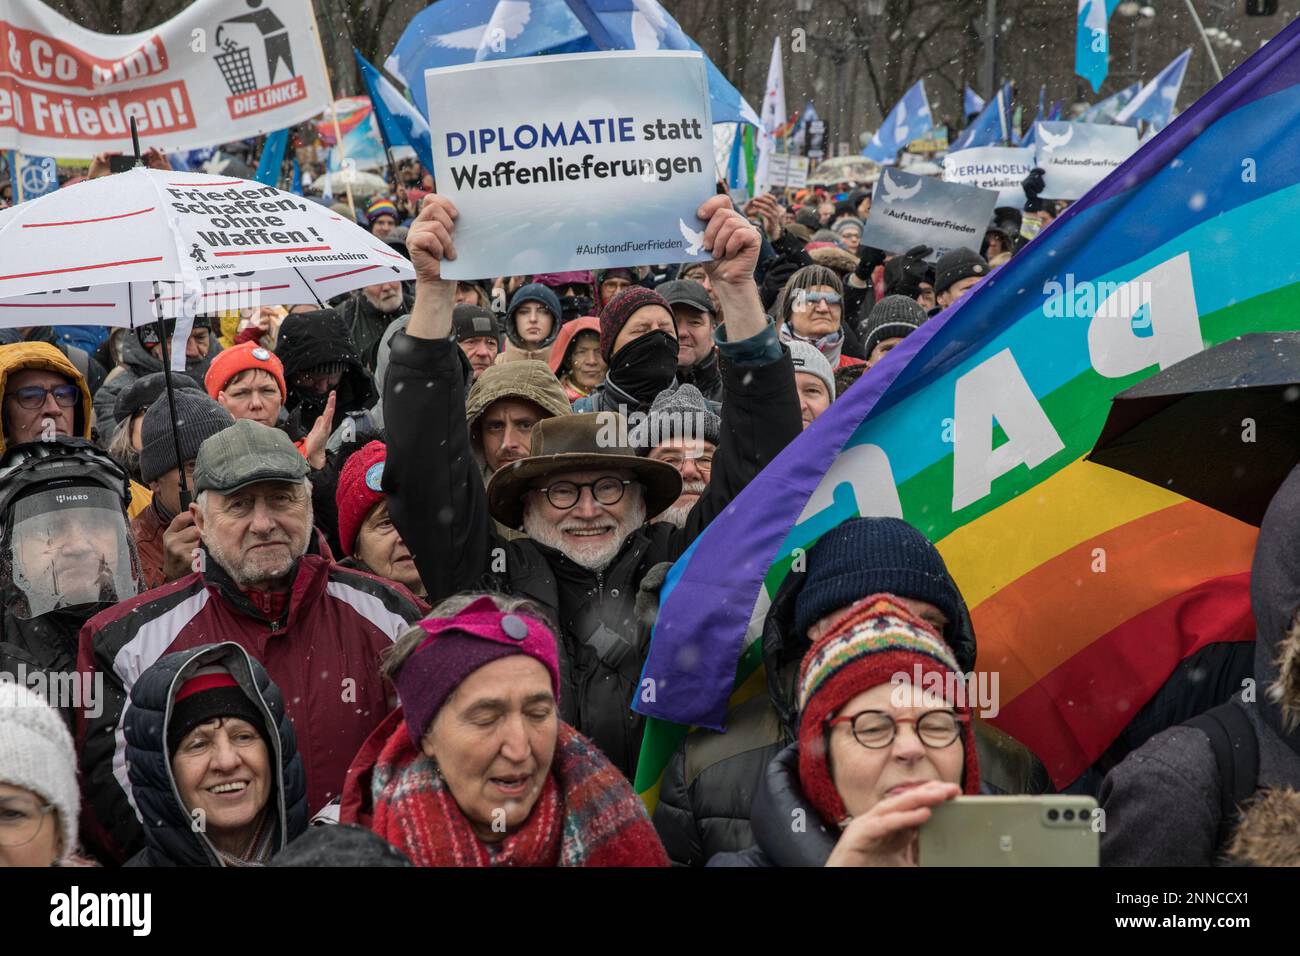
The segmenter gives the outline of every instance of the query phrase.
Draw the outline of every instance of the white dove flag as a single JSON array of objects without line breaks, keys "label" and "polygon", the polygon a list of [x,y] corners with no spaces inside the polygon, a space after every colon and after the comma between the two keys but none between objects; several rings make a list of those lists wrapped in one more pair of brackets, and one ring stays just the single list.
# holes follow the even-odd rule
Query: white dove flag
[{"label": "white dove flag", "polygon": [[704,260],[710,257],[701,247],[704,224],[694,213],[717,189],[707,74],[703,55],[693,51],[612,51],[486,61],[425,71],[435,172],[440,192],[457,206],[456,259],[443,264],[443,276],[460,279]]},{"label": "white dove flag", "polygon": [[998,192],[969,185],[952,183],[891,168],[883,171],[874,189],[871,210],[864,227],[860,244],[898,254],[918,245],[927,245],[934,251],[926,258],[933,262],[945,252],[961,246],[978,252],[998,199]]},{"label": "white dove flag", "polygon": [[771,158],[776,146],[775,134],[786,122],[786,104],[784,91],[781,40],[779,34],[774,40],[761,116],[758,156],[755,172],[755,195],[767,193],[770,183]]},{"label": "white dove flag", "polygon": [[1042,199],[1078,200],[1130,156],[1138,147],[1137,130],[1132,127],[1104,124],[1061,122],[1038,122],[1036,126],[1036,161],[1045,173]]}]

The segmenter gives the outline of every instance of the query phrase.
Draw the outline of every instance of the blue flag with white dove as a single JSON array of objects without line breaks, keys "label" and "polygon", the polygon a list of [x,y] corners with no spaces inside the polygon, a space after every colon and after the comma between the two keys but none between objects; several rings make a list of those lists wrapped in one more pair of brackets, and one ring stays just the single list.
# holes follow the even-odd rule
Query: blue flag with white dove
[{"label": "blue flag with white dove", "polygon": [[387,146],[408,145],[414,150],[420,162],[426,170],[433,170],[433,157],[430,131],[428,122],[405,96],[354,48],[354,54],[369,96],[380,135]]},{"label": "blue flag with white dove", "polygon": [[890,165],[896,162],[898,152],[909,143],[926,135],[934,130],[933,120],[923,81],[919,81],[908,90],[891,111],[863,151],[864,156],[883,165]]},{"label": "blue flag with white dove", "polygon": [[1190,47],[1167,66],[1116,114],[1115,123],[1135,126],[1138,120],[1145,120],[1154,129],[1161,129],[1170,122],[1186,71],[1191,53]]},{"label": "blue flag with white dove", "polygon": [[[702,50],[656,0],[440,0],[414,15],[384,66],[392,75],[402,77],[420,113],[429,116],[423,77],[426,69],[497,59],[606,50]],[[759,116],[707,57],[705,57],[713,123],[738,122],[759,126]]]},{"label": "blue flag with white dove", "polygon": [[977,94],[969,86],[965,86],[963,100],[964,106],[963,111],[964,115],[968,117],[977,115],[984,109],[985,103],[984,99]]},{"label": "blue flag with white dove", "polygon": [[1005,84],[993,98],[989,101],[976,119],[968,126],[951,146],[950,150],[954,151],[982,146],[1002,145],[1011,141],[1011,123],[1010,114],[1011,88],[1010,84]]}]

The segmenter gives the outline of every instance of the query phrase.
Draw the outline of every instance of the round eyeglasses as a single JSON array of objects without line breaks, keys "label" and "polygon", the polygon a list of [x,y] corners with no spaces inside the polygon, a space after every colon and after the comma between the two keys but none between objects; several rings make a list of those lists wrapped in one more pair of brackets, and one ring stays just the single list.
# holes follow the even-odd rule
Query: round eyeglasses
[{"label": "round eyeglasses", "polygon": [[849,723],[855,740],[862,746],[871,749],[882,749],[894,743],[900,724],[913,724],[915,732],[924,746],[939,749],[949,746],[957,740],[968,717],[945,710],[929,711],[916,718],[895,718],[884,711],[869,710],[850,715],[827,719],[827,727],[842,723]]},{"label": "round eyeglasses", "polygon": [[612,505],[618,503],[624,495],[626,488],[633,481],[611,477],[604,477],[593,482],[577,483],[570,481],[559,481],[534,490],[544,494],[552,506],[560,510],[568,510],[577,505],[583,488],[590,488],[593,497],[596,502],[603,505]]}]

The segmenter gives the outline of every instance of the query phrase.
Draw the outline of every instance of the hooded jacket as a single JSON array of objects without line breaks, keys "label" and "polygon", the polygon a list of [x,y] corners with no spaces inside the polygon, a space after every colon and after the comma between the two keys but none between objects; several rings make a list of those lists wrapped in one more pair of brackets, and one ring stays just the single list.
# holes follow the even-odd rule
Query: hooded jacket
[{"label": "hooded jacket", "polygon": [[[74,416],[74,437],[89,439],[91,435],[92,413],[92,396],[85,379],[69,359],[55,345],[43,342],[18,342],[0,347],[0,397],[7,393],[10,376],[25,370],[38,370],[51,372],[65,377],[81,391],[82,397],[76,408]],[[0,430],[0,457],[6,452],[8,447],[7,436]],[[107,415],[109,422],[113,421],[111,403]]]},{"label": "hooded jacket", "polygon": [[[1220,788],[1223,784],[1208,736],[1198,728],[1175,726],[1156,734],[1109,772],[1102,785],[1100,801],[1106,813],[1106,828],[1101,835],[1102,865],[1180,866],[1220,864],[1224,848],[1217,839],[1221,820]],[[1300,788],[1300,730],[1293,729],[1300,714],[1300,628],[1295,619],[1300,606],[1300,552],[1294,544],[1300,518],[1300,470],[1299,466],[1288,475],[1270,503],[1261,526],[1251,572],[1251,604],[1256,626],[1253,681],[1231,697],[1231,705],[1243,709],[1255,733],[1258,752],[1257,788]]]},{"label": "hooded jacket", "polygon": [[78,370],[85,380],[92,396],[97,392],[107,373],[104,367],[88,352],[69,341],[60,339],[54,327],[44,326],[29,329],[25,335],[25,340],[29,342],[44,342],[53,345],[61,351]]},{"label": "hooded jacket", "polygon": [[299,560],[286,603],[276,616],[238,586],[215,560],[205,568],[102,612],[86,624],[79,637],[78,671],[103,685],[101,712],[94,717],[78,712],[78,747],[86,803],[82,837],[112,857],[125,858],[142,848],[142,832],[131,807],[123,728],[128,696],[143,673],[163,655],[218,641],[236,642],[260,661],[285,696],[288,715],[304,731],[301,750],[309,807],[317,810],[339,793],[352,756],[392,706],[389,689],[378,672],[378,655],[420,615],[415,599],[405,588],[337,565],[313,552]]},{"label": "hooded jacket", "polygon": [[[504,321],[506,343],[498,362],[507,362],[525,359],[537,359],[549,363],[552,348],[558,337],[562,322],[562,312],[559,300],[555,293],[547,286],[534,282],[523,286],[515,292],[510,301]],[[541,342],[530,347],[526,345],[520,336],[516,322],[516,313],[521,306],[529,302],[537,302],[551,313],[553,319],[549,333]]]},{"label": "hooded jacket", "polygon": [[550,354],[549,365],[553,374],[559,379],[567,399],[570,403],[587,394],[578,391],[569,374],[564,371],[570,359],[570,351],[574,341],[581,332],[600,334],[600,319],[596,316],[587,315],[566,323],[562,326]]},{"label": "hooded jacket", "polygon": [[308,431],[323,408],[309,409],[292,383],[295,375],[326,364],[342,363],[344,370],[336,390],[335,424],[341,422],[347,413],[363,411],[373,405],[377,399],[373,378],[363,365],[353,345],[343,318],[333,308],[311,312],[291,314],[284,319],[278,334],[275,354],[283,365],[288,391],[285,407],[289,414],[287,428],[291,437],[297,438]]},{"label": "hooded jacket", "polygon": [[[459,591],[495,588],[533,599],[549,612],[558,639],[561,669],[560,718],[594,741],[621,772],[630,777],[639,751],[644,720],[629,709],[649,641],[649,627],[637,617],[634,605],[641,581],[657,563],[677,559],[697,536],[802,429],[790,356],[778,348],[770,325],[756,340],[723,345],[723,373],[727,395],[710,483],[680,529],[663,522],[638,526],[603,572],[592,571],[531,539],[503,540],[495,531],[470,447],[465,394],[470,368],[462,352],[450,339],[426,340],[399,333],[394,339],[385,397],[385,419],[389,440],[383,482],[394,524],[412,552],[432,605]],[[757,346],[764,359],[750,364],[732,363],[726,350]]]},{"label": "hooded jacket", "polygon": [[217,665],[224,667],[261,713],[270,738],[265,741],[274,782],[267,801],[276,821],[272,852],[278,852],[307,828],[306,782],[301,758],[298,754],[293,724],[286,714],[282,693],[260,664],[235,642],[203,645],[163,657],[146,670],[132,688],[125,719],[126,763],[137,810],[143,824],[145,848],[128,861],[127,866],[221,866],[220,858],[206,834],[196,830],[189,812],[180,799],[165,740],[177,693],[186,680],[202,667]]},{"label": "hooded jacket", "polygon": [[480,467],[485,485],[492,472],[484,456],[479,419],[493,403],[503,399],[519,399],[531,402],[543,410],[543,419],[571,414],[570,403],[555,375],[541,362],[513,362],[489,367],[477,379],[470,388],[465,401],[466,420],[470,430],[471,449]]},{"label": "hooded jacket", "polygon": [[[164,371],[162,361],[147,350],[134,332],[129,332],[123,337],[122,352],[122,364],[110,370],[103,383],[94,395],[95,424],[99,442],[104,448],[108,445],[119,426],[113,415],[118,395],[140,377],[148,374]],[[210,336],[210,349],[204,358],[186,362],[186,373],[198,381],[202,382],[212,361],[222,349],[217,337],[215,333]]]},{"label": "hooded jacket", "polygon": [[[754,844],[754,802],[763,785],[769,762],[798,738],[797,683],[799,664],[810,644],[794,627],[795,605],[805,574],[792,571],[781,584],[764,621],[762,645],[767,694],[757,693],[728,713],[725,734],[699,729],[687,736],[666,767],[652,819],[674,864],[701,866],[717,853],[736,853]],[[974,730],[983,787],[993,793],[1049,793],[1052,785],[1044,767],[1025,746],[986,722],[976,720]],[[962,601],[959,613],[943,636],[964,673],[974,669],[977,648],[969,614]]]}]

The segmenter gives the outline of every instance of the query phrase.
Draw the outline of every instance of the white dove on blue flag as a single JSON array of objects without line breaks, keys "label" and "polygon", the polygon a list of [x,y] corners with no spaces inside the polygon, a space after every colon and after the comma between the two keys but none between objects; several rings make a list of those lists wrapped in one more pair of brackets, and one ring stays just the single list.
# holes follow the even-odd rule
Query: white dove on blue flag
[{"label": "white dove on blue flag", "polygon": [[911,142],[928,134],[934,130],[933,120],[923,81],[919,81],[908,90],[891,111],[864,150],[862,155],[883,165],[890,165],[896,162],[898,152]]},{"label": "white dove on blue flag", "polygon": [[1011,140],[1010,106],[1011,94],[1010,84],[1005,84],[992,99],[988,102],[981,113],[962,133],[950,147],[951,152],[974,147],[1004,144]]},{"label": "white dove on blue flag", "polygon": [[1190,47],[1167,66],[1131,100],[1123,108],[1116,116],[1115,123],[1135,126],[1138,120],[1146,120],[1154,130],[1163,128],[1172,118],[1174,108],[1186,71],[1191,53]]},{"label": "white dove on blue flag", "polygon": [[[428,116],[424,70],[485,60],[608,50],[687,50],[703,52],[656,0],[440,0],[414,15],[384,66],[393,76],[401,76],[421,113]],[[706,56],[706,62],[713,123],[740,122],[760,126],[758,115]]]}]

